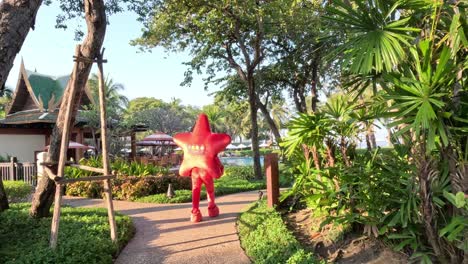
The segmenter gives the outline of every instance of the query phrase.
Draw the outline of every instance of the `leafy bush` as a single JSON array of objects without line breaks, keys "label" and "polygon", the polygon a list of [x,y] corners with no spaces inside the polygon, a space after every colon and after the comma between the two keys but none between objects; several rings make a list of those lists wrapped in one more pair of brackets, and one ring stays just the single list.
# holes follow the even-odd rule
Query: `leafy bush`
[{"label": "leafy bush", "polygon": [[29,195],[30,195],[32,190],[32,186],[27,183],[20,181],[14,181],[4,180],[3,183],[5,190],[5,191],[10,202],[16,202],[25,201]]},{"label": "leafy bush", "polygon": [[[215,181],[215,195],[218,196],[242,192],[262,189],[266,188],[265,182],[262,180],[254,180],[250,181],[223,176],[219,179]],[[157,194],[136,199],[134,200],[140,202],[161,203],[177,203],[190,202],[191,200],[192,194],[190,190],[180,190],[174,187],[176,196],[172,198],[167,198],[165,193]],[[201,194],[201,199],[206,199],[206,193],[203,188]]]},{"label": "leafy bush", "polygon": [[[226,151],[226,152],[236,156],[246,156],[250,157],[253,156],[253,151],[250,149],[246,149],[248,150],[230,150]],[[263,155],[271,153],[280,153],[280,150],[268,148],[261,148],[259,149],[260,155]]]},{"label": "leafy bush", "polygon": [[293,264],[306,263],[319,263],[310,253],[306,252],[285,225],[279,213],[272,209],[267,207],[265,201],[253,205],[249,210],[241,214],[238,221],[238,228],[241,244],[248,256],[252,259],[254,263],[275,263],[289,263]]},{"label": "leafy bush", "polygon": [[[121,176],[136,176],[140,177],[145,176],[154,176],[165,175],[169,174],[168,168],[154,165],[152,164],[144,164],[133,161],[134,162],[128,162],[124,160],[118,159],[111,162],[111,169]],[[65,167],[65,174],[70,178],[88,177],[97,174],[95,173],[71,167]],[[82,165],[98,168],[102,168],[102,162],[101,158],[92,157],[88,159],[81,159],[79,163]]]},{"label": "leafy bush", "polygon": [[109,263],[113,263],[113,260],[134,234],[134,228],[130,218],[117,213],[116,218],[118,230],[118,240],[116,245],[111,241],[107,213],[106,209],[94,209],[62,207],[61,218],[57,250],[50,249],[48,244],[51,218],[36,219],[29,217],[30,204],[24,203],[22,204],[12,204],[10,209],[0,214],[0,240],[6,243],[0,243],[0,263]]},{"label": "leafy bush", "polygon": [[111,164],[112,170],[116,171],[118,175],[131,176],[146,176],[150,175],[154,176],[167,175],[169,172],[168,168],[154,165],[152,164],[144,164],[133,161],[129,163],[129,162],[122,160],[116,160]]},{"label": "leafy bush", "polygon": [[[144,177],[128,176],[119,176],[113,181],[112,188],[113,196],[115,199],[126,200],[134,200],[137,198],[150,195],[166,193],[169,184],[172,184],[173,188],[177,190],[186,189],[191,190],[191,179],[187,177],[172,176],[166,175],[164,176],[148,176]],[[91,198],[100,198],[103,194],[103,186],[102,182],[78,182],[67,185],[66,192],[67,195]]]},{"label": "leafy bush", "polygon": [[252,166],[226,166],[224,172],[224,176],[222,177],[229,177],[238,179],[249,180],[255,179],[255,176],[254,171]]}]

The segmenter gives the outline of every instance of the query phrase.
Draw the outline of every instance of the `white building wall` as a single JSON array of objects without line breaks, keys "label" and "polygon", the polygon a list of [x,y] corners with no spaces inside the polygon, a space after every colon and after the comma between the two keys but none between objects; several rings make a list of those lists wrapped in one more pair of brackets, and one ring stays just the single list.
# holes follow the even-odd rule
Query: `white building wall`
[{"label": "white building wall", "polygon": [[18,161],[23,162],[34,162],[35,159],[34,154],[35,151],[40,151],[44,150],[45,146],[45,135],[18,135],[4,134],[0,134],[0,155],[5,156],[7,155],[17,157]]}]

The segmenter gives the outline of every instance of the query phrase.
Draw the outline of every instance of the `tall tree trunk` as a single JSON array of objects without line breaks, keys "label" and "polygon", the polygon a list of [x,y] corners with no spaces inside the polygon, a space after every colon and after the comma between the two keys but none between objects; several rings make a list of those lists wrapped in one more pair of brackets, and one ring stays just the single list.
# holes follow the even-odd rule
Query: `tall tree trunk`
[{"label": "tall tree trunk", "polygon": [[392,141],[393,137],[393,133],[391,129],[387,127],[387,143],[388,147],[393,147],[393,143]]},{"label": "tall tree trunk", "polygon": [[421,207],[421,211],[423,222],[426,237],[433,250],[435,255],[441,263],[447,263],[447,258],[443,249],[442,242],[439,238],[438,233],[438,228],[436,224],[435,208],[432,201],[431,178],[433,178],[435,173],[438,173],[433,167],[431,162],[425,153],[425,149],[422,147],[423,151],[419,154],[423,156],[419,161],[418,168],[418,174],[420,186]]},{"label": "tall tree trunk", "polygon": [[[84,0],[85,17],[88,30],[87,35],[80,49],[81,56],[87,58],[91,61],[96,58],[100,51],[104,40],[106,28],[106,19],[105,8],[103,0]],[[47,177],[42,177],[33,198],[32,205],[30,211],[30,215],[34,217],[43,217],[48,216],[53,200],[55,188],[55,183]],[[58,162],[59,157],[61,140],[63,131],[67,98],[71,96],[69,83],[63,96],[59,114],[56,125],[53,131],[49,152],[50,162]],[[73,105],[72,124],[74,123],[75,118],[81,99],[82,94],[86,85],[92,66],[92,62],[79,62],[76,75],[76,83],[77,87],[75,95],[75,100]],[[52,173],[57,173],[57,167],[51,167]]]},{"label": "tall tree trunk", "polygon": [[326,147],[327,163],[329,167],[335,167],[335,155],[334,150],[335,152],[335,146],[332,140],[328,139],[326,139],[325,142]]},{"label": "tall tree trunk", "polygon": [[17,54],[20,50],[28,33],[29,33],[30,28],[34,29],[36,15],[42,3],[42,0],[3,0],[0,4],[0,90],[2,90],[7,79],[9,73],[13,65],[14,60]]},{"label": "tall tree trunk", "polygon": [[340,144],[340,149],[344,163],[345,163],[346,167],[350,167],[351,165],[351,163],[347,154],[347,148],[346,144],[345,137],[341,137]]},{"label": "tall tree trunk", "polygon": [[[34,29],[35,19],[38,10],[42,3],[42,0],[3,0],[0,4],[0,95],[5,88],[5,83],[12,67],[15,57],[20,50],[31,27]],[[0,212],[9,208],[8,200],[1,177],[0,179]]]},{"label": "tall tree trunk", "polygon": [[264,116],[274,136],[277,143],[280,143],[281,141],[281,136],[279,132],[279,130],[274,121],[271,117],[269,112],[265,104],[262,103],[258,97],[257,95],[256,97],[256,102],[258,107]]},{"label": "tall tree trunk", "polygon": [[314,59],[312,67],[312,74],[311,93],[312,98],[311,101],[311,109],[314,114],[317,111],[318,95],[317,85],[318,83],[318,74],[319,66],[318,57],[317,55]]},{"label": "tall tree trunk", "polygon": [[307,107],[305,95],[305,90],[303,86],[302,88],[302,84],[298,84],[298,82],[295,82],[295,84],[293,88],[293,97],[292,95],[296,108],[296,110],[301,113],[307,113]]},{"label": "tall tree trunk", "polygon": [[251,135],[252,144],[254,168],[255,178],[262,179],[262,173],[260,161],[259,143],[258,134],[257,110],[257,98],[255,90],[255,83],[254,79],[253,74],[249,73],[247,77],[248,84],[249,102],[252,126]]},{"label": "tall tree trunk", "polygon": [[9,205],[7,195],[5,191],[1,177],[0,178],[0,212],[4,211],[5,210],[9,209]]}]

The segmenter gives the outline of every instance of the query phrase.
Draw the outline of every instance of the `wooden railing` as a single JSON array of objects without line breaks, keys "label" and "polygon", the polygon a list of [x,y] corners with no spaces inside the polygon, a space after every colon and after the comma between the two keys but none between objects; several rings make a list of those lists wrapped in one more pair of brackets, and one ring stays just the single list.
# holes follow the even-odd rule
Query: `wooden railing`
[{"label": "wooden railing", "polygon": [[0,176],[2,180],[23,181],[28,183],[32,185],[32,186],[36,186],[37,182],[37,168],[36,164],[31,162],[27,162],[21,163],[17,162],[16,158],[11,158],[10,162],[0,163]]}]

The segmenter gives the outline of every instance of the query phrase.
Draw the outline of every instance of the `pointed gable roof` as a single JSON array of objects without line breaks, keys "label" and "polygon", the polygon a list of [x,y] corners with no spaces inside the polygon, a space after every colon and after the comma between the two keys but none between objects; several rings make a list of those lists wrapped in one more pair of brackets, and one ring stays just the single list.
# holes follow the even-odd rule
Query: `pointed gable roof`
[{"label": "pointed gable roof", "polygon": [[[65,76],[55,77],[26,70],[22,60],[16,89],[13,95],[12,101],[6,112],[7,116],[19,112],[30,110],[38,110],[41,112],[54,112],[61,102],[62,97],[67,86],[70,77],[69,75]],[[93,101],[90,98],[90,94],[86,86],[85,92],[85,96],[83,96],[81,104],[89,104]]]}]

